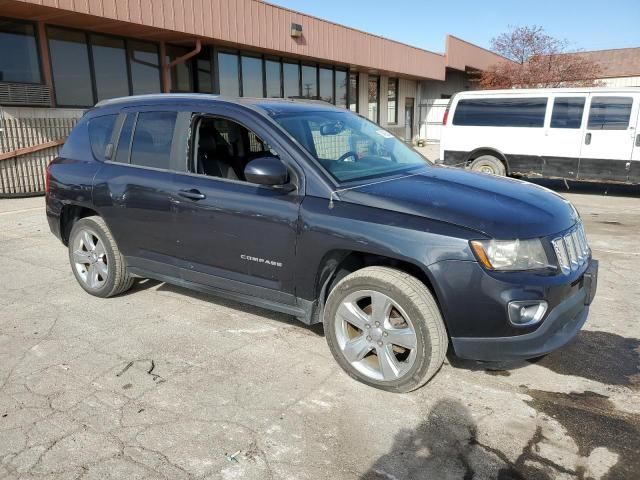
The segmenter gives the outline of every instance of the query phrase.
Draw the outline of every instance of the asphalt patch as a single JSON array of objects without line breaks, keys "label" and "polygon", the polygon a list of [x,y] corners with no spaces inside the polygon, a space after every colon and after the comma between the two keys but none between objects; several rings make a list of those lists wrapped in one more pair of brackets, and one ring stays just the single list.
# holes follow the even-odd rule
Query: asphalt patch
[{"label": "asphalt patch", "polygon": [[[587,456],[597,447],[604,447],[619,455],[618,463],[603,478],[607,480],[637,479],[640,471],[640,415],[633,415],[618,411],[607,397],[590,391],[568,394],[535,390],[527,390],[527,394],[534,398],[528,404],[537,410],[555,419],[562,425],[578,447],[580,455]],[[581,472],[577,472],[579,477]]]},{"label": "asphalt patch", "polygon": [[560,349],[534,361],[538,365],[542,366],[560,374],[580,377],[606,384],[627,386],[640,389],[640,339],[628,338],[607,332],[582,330],[569,344]]}]

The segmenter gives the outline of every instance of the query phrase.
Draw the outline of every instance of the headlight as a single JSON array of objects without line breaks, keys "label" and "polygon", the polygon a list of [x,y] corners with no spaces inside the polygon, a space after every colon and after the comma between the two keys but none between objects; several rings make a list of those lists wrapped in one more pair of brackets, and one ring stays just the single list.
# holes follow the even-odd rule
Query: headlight
[{"label": "headlight", "polygon": [[471,247],[479,261],[489,270],[512,271],[530,270],[556,267],[550,264],[548,258],[540,239],[532,239],[528,240],[474,240],[470,242]]}]

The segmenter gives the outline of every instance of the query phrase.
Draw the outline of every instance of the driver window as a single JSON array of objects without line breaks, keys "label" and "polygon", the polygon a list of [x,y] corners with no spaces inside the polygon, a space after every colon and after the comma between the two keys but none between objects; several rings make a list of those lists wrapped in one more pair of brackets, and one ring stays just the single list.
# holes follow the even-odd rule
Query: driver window
[{"label": "driver window", "polygon": [[194,138],[194,157],[192,165],[195,173],[232,180],[246,181],[244,174],[245,166],[252,160],[260,157],[275,156],[268,144],[261,139],[253,132],[238,123],[222,118],[204,117],[198,120]]}]

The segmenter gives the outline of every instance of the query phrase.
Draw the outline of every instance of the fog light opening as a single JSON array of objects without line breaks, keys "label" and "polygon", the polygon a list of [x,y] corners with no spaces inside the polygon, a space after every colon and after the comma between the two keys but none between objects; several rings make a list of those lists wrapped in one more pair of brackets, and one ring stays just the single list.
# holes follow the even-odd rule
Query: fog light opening
[{"label": "fog light opening", "polygon": [[543,301],[513,301],[508,304],[509,318],[510,322],[515,326],[521,327],[533,325],[538,323],[543,319],[548,307],[548,302],[541,300]]}]

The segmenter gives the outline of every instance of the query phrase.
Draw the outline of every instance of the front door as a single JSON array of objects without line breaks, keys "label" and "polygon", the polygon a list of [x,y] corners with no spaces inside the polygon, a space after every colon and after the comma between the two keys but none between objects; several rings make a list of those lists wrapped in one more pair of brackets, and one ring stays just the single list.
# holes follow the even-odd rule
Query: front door
[{"label": "front door", "polygon": [[405,142],[412,142],[414,133],[414,98],[405,98]]},{"label": "front door", "polygon": [[590,96],[589,112],[582,146],[578,177],[581,180],[596,180],[626,182],[629,176],[631,164],[631,157],[634,146],[635,136],[635,128],[630,119],[636,119],[638,114],[638,96],[632,94],[616,93],[597,93]]},{"label": "front door", "polygon": [[[256,158],[277,154],[286,161],[284,152],[278,152],[260,137],[244,126],[212,111],[196,119],[192,125],[193,143],[189,172],[176,175],[177,214],[176,229],[179,236],[182,276],[185,280],[228,291],[256,296],[266,300],[289,304],[295,303],[294,264],[300,202],[302,198],[297,191],[289,192],[246,182],[243,175],[245,164]],[[223,106],[217,110],[224,114]],[[240,117],[236,111],[234,118]]]}]

